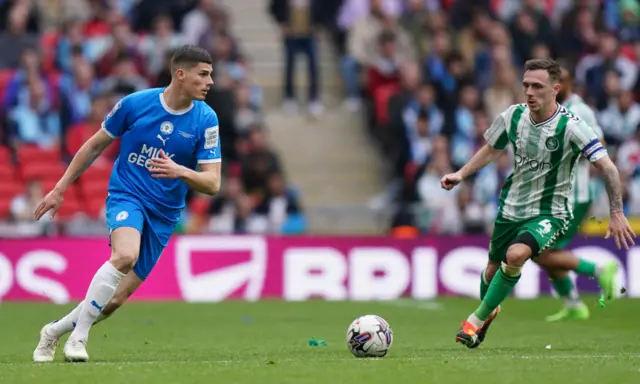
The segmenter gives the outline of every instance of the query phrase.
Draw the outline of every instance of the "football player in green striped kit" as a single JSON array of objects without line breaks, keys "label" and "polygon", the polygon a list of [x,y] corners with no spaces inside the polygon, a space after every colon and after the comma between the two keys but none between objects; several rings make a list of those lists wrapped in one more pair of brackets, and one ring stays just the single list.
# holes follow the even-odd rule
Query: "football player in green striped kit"
[{"label": "football player in green striped kit", "polygon": [[[572,270],[579,274],[594,276],[606,274],[606,266],[604,268],[578,258],[566,249],[578,231],[580,225],[588,215],[593,201],[593,195],[590,185],[590,164],[586,158],[580,157],[574,171],[573,178],[572,192],[569,196],[569,203],[573,213],[573,218],[569,223],[568,229],[550,249],[544,252],[538,259],[539,263],[547,272],[558,295],[564,299],[565,305],[559,312],[546,318],[550,322],[568,319],[577,319],[584,320],[589,318],[589,309],[582,301],[574,284],[567,272]],[[594,112],[579,95],[573,93],[573,76],[568,70],[563,68],[561,75],[561,87],[556,99],[573,114],[583,120],[593,129],[601,143],[604,145],[604,134],[598,123]]]},{"label": "football player in green striped kit", "polygon": [[[520,278],[523,265],[529,258],[536,258],[553,247],[569,228],[573,215],[568,201],[572,190],[572,173],[582,155],[599,170],[606,187],[610,205],[610,219],[607,237],[614,237],[617,246],[628,248],[635,236],[622,210],[622,190],[617,169],[591,127],[555,101],[561,86],[561,68],[554,60],[536,59],[525,62],[523,88],[528,102],[511,106],[497,117],[485,133],[487,143],[458,172],[443,176],[441,186],[448,190],[496,159],[509,144],[514,148],[514,169],[502,188],[498,213],[489,247],[489,260],[482,278],[481,305],[463,322],[455,340],[473,349],[483,341],[488,327],[499,312],[499,306],[510,293]],[[606,300],[611,300],[615,295],[614,277],[618,266],[613,263],[605,266],[601,272],[591,271],[598,279]]]}]

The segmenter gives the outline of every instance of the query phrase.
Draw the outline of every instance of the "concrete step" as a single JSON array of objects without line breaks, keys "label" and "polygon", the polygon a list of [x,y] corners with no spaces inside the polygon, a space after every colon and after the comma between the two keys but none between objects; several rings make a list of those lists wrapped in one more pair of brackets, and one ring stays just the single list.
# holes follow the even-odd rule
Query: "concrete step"
[{"label": "concrete step", "polygon": [[386,230],[388,220],[368,207],[369,200],[383,190],[382,166],[374,146],[369,141],[362,125],[361,113],[350,113],[342,108],[343,87],[339,77],[338,62],[330,42],[324,38],[320,39],[318,48],[321,100],[327,109],[320,119],[309,118],[304,112],[308,92],[307,63],[302,55],[297,58],[294,79],[296,97],[300,102],[301,113],[293,116],[284,114],[281,110],[284,64],[283,46],[278,28],[267,13],[267,2],[252,0],[223,0],[231,15],[234,35],[239,38],[242,48],[251,60],[252,79],[263,88],[265,115],[271,143],[279,154],[289,181],[301,190],[301,201],[308,218],[311,232],[332,234],[341,233],[363,234],[378,233]]},{"label": "concrete step", "polygon": [[312,122],[300,116],[290,116],[277,111],[270,112],[267,117],[272,145],[282,153],[283,162],[290,180],[300,187],[306,203],[317,205],[329,205],[338,203],[363,204],[382,190],[381,183],[382,176],[378,158],[372,145],[368,143],[358,119],[337,108],[328,109],[320,121]]},{"label": "concrete step", "polygon": [[331,206],[324,206],[304,205],[303,208],[308,219],[308,226],[313,229],[313,234],[334,234],[367,235],[383,233],[387,231],[391,217],[388,212],[378,213],[370,209],[365,205],[358,204],[354,205],[338,204]]}]

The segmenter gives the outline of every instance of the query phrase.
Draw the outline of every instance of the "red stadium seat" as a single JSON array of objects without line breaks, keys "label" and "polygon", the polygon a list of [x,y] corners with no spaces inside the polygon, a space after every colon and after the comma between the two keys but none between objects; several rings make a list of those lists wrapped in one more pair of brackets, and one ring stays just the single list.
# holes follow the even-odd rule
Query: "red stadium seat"
[{"label": "red stadium seat", "polygon": [[19,147],[17,152],[18,162],[21,166],[31,163],[54,163],[58,164],[61,160],[61,154],[59,149],[42,149],[37,146],[33,145],[23,145]]},{"label": "red stadium seat", "polygon": [[8,162],[4,162],[0,161],[0,182],[5,181],[14,181],[16,177],[16,173],[15,169],[12,164]]},{"label": "red stadium seat", "polygon": [[87,180],[81,180],[81,187],[83,196],[87,199],[94,197],[92,196],[106,197],[109,180],[107,179],[91,179]]},{"label": "red stadium seat", "polygon": [[12,199],[10,198],[4,198],[0,197],[0,220],[7,219],[9,216]]},{"label": "red stadium seat", "polygon": [[12,198],[24,192],[25,188],[23,184],[15,180],[0,180],[0,198]]},{"label": "red stadium seat", "polygon": [[103,165],[93,165],[85,171],[81,177],[83,181],[107,180],[109,180],[111,175],[112,167],[111,165],[107,166]]},{"label": "red stadium seat", "polygon": [[83,205],[78,193],[78,187],[73,184],[65,194],[64,198],[64,202],[60,208],[58,212],[57,217],[62,221],[72,218],[74,215],[83,211]]},{"label": "red stadium seat", "polygon": [[21,164],[21,174],[24,181],[27,181],[32,179],[44,181],[58,180],[65,172],[65,168],[58,159],[57,161],[43,162],[29,162]]},{"label": "red stadium seat", "polygon": [[0,165],[10,163],[11,161],[11,154],[10,149],[4,146],[0,146]]},{"label": "red stadium seat", "polygon": [[45,179],[40,181],[42,190],[45,194],[54,189],[56,185],[59,180],[58,178],[48,178],[50,179]]},{"label": "red stadium seat", "polygon": [[84,211],[90,218],[95,219],[102,219],[102,210],[105,205],[105,199],[98,198],[94,198],[89,200],[85,200]]}]

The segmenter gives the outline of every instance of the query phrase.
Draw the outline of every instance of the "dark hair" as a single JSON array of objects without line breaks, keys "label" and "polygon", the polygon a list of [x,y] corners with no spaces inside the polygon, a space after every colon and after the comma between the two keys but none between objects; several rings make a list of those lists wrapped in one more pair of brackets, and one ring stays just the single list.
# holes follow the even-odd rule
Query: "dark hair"
[{"label": "dark hair", "polygon": [[551,80],[558,83],[561,79],[561,68],[559,64],[553,60],[549,59],[533,59],[526,61],[524,71],[537,70],[543,70],[547,72]]},{"label": "dark hair", "polygon": [[426,109],[421,107],[418,113],[417,120],[420,121],[429,122],[429,115]]},{"label": "dark hair", "polygon": [[388,43],[395,42],[396,40],[396,34],[392,31],[386,30],[382,32],[381,32],[378,37],[378,43],[381,45]]},{"label": "dark hair", "polygon": [[172,57],[171,62],[171,69],[173,73],[178,67],[193,66],[202,63],[212,64],[213,60],[210,54],[204,49],[198,46],[194,45],[184,45],[175,51]]}]

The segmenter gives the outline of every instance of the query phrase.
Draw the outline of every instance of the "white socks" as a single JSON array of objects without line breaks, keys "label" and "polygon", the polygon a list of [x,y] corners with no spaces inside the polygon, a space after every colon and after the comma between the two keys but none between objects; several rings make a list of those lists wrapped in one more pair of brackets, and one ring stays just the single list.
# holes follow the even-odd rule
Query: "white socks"
[{"label": "white socks", "polygon": [[47,332],[52,336],[59,338],[65,334],[72,331],[74,329],[81,312],[83,305],[84,301],[78,304],[73,310],[61,319],[53,323],[47,328]]},{"label": "white socks", "polygon": [[575,286],[573,288],[565,299],[565,305],[567,308],[574,309],[579,307],[583,304],[578,292]]},{"label": "white socks", "polygon": [[[71,312],[61,319],[52,323],[47,329],[47,333],[58,338],[74,330],[75,327],[81,312],[84,301],[78,304]],[[101,313],[100,314],[93,325],[98,323],[109,317]]]},{"label": "white socks", "polygon": [[[116,269],[110,262],[106,262],[99,269],[94,276],[89,286],[85,300],[65,318],[69,317],[72,323],[71,315],[80,308],[78,317],[75,328],[68,339],[87,341],[88,337],[89,331],[94,322],[100,317],[102,309],[112,298],[120,281],[125,275]],[[64,326],[67,326],[66,321]],[[63,325],[59,327],[62,329]]]},{"label": "white socks", "polygon": [[485,321],[478,318],[475,314],[476,313],[472,313],[468,318],[467,321],[473,325],[478,329],[482,327],[484,325]]}]

